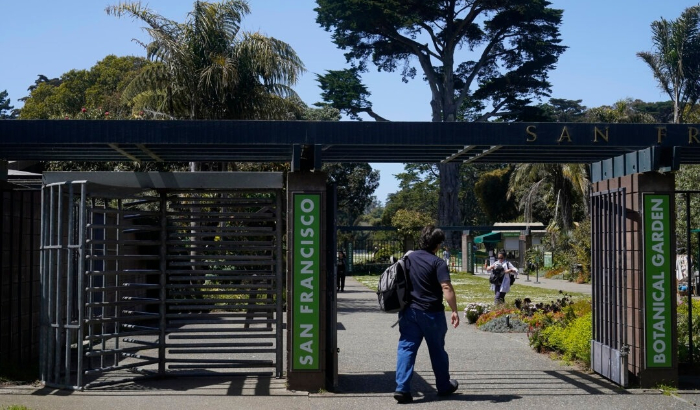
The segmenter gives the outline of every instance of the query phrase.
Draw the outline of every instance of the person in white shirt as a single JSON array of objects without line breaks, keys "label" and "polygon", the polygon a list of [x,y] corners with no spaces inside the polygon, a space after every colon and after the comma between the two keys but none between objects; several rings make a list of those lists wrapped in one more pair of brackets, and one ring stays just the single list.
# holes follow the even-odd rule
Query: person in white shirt
[{"label": "person in white shirt", "polygon": [[505,259],[505,252],[502,251],[497,253],[497,260],[485,269],[489,272],[498,267],[503,267],[504,272],[499,282],[491,285],[490,289],[495,292],[494,304],[504,303],[506,293],[509,292],[511,283],[510,278],[510,273],[517,274],[517,269],[510,262]]}]

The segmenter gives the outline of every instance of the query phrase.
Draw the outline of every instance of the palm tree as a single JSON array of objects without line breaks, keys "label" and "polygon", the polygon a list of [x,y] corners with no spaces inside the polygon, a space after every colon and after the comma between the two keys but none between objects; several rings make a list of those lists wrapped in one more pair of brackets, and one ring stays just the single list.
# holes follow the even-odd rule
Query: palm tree
[{"label": "palm tree", "polygon": [[534,203],[539,199],[554,204],[555,217],[550,224],[550,228],[558,228],[565,232],[569,231],[573,225],[572,200],[576,194],[583,199],[584,208],[587,204],[588,190],[589,183],[587,167],[585,164],[517,164],[509,181],[508,196],[514,195],[522,187],[529,187],[520,198],[520,205],[525,211],[526,222],[531,222],[531,210]]},{"label": "palm tree", "polygon": [[661,88],[670,98],[674,104],[674,123],[683,123],[683,115],[687,107],[695,104],[700,96],[698,81],[700,77],[700,6],[694,6],[686,9],[677,20],[670,21],[663,19],[651,23],[654,52],[642,52],[636,53],[651,69]]},{"label": "palm tree", "polygon": [[151,42],[142,44],[147,51],[147,57],[155,63],[129,85],[124,95],[145,110],[173,118],[204,119],[286,119],[290,112],[295,112],[299,106],[291,97],[296,95],[292,88],[304,70],[303,64],[291,47],[282,41],[256,33],[247,33],[240,30],[241,17],[251,12],[246,0],[228,0],[220,3],[196,1],[185,23],[175,22],[153,12],[139,3],[124,3],[106,8],[107,13],[118,17],[130,16],[146,23]]}]

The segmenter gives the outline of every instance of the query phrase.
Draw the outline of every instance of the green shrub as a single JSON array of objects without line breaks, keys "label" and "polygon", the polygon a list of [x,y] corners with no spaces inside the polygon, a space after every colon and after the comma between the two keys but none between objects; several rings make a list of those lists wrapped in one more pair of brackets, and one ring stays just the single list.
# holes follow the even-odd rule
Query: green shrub
[{"label": "green shrub", "polygon": [[517,316],[511,317],[501,316],[493,319],[479,327],[480,330],[496,333],[525,333],[528,329],[528,325],[520,320],[519,320]]},{"label": "green shrub", "polygon": [[[680,363],[686,363],[690,362],[689,345],[688,312],[688,306],[687,302],[684,298],[677,306],[677,321],[678,343],[678,359]],[[692,300],[692,325],[693,333],[692,337],[693,343],[693,363],[700,363],[700,300]]]},{"label": "green shrub", "polygon": [[510,315],[512,317],[518,317],[520,311],[512,306],[506,305],[493,306],[490,310],[480,315],[476,323],[477,327],[480,327],[485,324],[495,319],[506,315]]},{"label": "green shrub", "polygon": [[591,222],[589,217],[583,221],[574,229],[573,234],[572,248],[576,256],[576,262],[581,265],[581,270],[576,278],[572,279],[578,283],[590,283],[591,279],[590,271],[591,273],[591,241],[590,237],[591,227]]},{"label": "green shrub", "polygon": [[375,252],[374,257],[374,263],[381,263],[390,264],[390,257],[393,256],[399,258],[402,254],[400,246],[397,245],[392,247],[388,245],[387,246],[383,246]]},{"label": "green shrub", "polygon": [[585,315],[577,318],[565,329],[563,340],[563,350],[565,359],[579,361],[590,367],[591,360],[590,355],[590,343],[592,336],[592,313],[590,312]]},{"label": "green shrub", "polygon": [[546,306],[544,310],[536,311],[530,316],[524,319],[530,326],[529,338],[531,346],[538,351],[553,351],[559,353],[566,360],[578,361],[590,368],[590,341],[592,337],[592,321],[591,300],[584,300],[569,304],[565,297],[561,302]]}]

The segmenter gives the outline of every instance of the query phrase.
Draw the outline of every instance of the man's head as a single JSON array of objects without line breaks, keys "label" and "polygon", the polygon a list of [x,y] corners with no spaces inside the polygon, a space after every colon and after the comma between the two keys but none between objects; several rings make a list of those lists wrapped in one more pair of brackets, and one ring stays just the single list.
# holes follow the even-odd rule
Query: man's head
[{"label": "man's head", "polygon": [[419,239],[419,248],[430,252],[434,252],[438,249],[440,244],[445,241],[445,236],[444,232],[440,229],[432,225],[429,225],[422,229],[421,235]]},{"label": "man's head", "polygon": [[497,259],[502,261],[505,260],[505,252],[501,251],[502,252],[498,252],[497,257]]}]

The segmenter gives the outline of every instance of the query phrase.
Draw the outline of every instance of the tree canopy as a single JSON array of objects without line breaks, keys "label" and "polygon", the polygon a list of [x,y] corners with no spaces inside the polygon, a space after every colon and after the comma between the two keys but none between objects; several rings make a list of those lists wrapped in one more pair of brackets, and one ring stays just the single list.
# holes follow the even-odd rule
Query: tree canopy
[{"label": "tree canopy", "polygon": [[643,60],[650,68],[660,87],[669,97],[674,104],[673,123],[682,123],[687,107],[693,107],[700,97],[700,6],[693,6],[684,10],[680,17],[675,20],[660,19],[651,23],[653,51],[643,52],[638,52],[637,56]]},{"label": "tree canopy", "polygon": [[10,105],[11,101],[8,97],[8,93],[6,89],[0,92],[0,119],[12,119],[16,117],[16,113],[13,106]]},{"label": "tree canopy", "polygon": [[367,163],[331,163],[323,165],[323,171],[327,172],[329,180],[337,185],[338,214],[336,223],[339,225],[354,225],[356,221],[372,204],[374,199],[373,195],[379,184],[379,172],[375,170]]},{"label": "tree canopy", "polygon": [[510,167],[496,169],[482,174],[476,182],[474,189],[479,202],[491,223],[507,221],[517,218],[518,214],[515,201],[507,196],[508,188],[508,183],[514,169]]},{"label": "tree canopy", "polygon": [[548,7],[551,3],[541,0],[521,0],[504,2],[497,0],[453,0],[448,2],[433,0],[389,0],[378,2],[371,0],[317,0],[317,22],[333,34],[333,40],[339,47],[347,51],[345,58],[356,63],[360,71],[366,69],[366,63],[371,60],[380,71],[400,71],[404,80],[413,79],[417,75],[416,60],[432,92],[431,108],[434,121],[454,121],[462,103],[472,99],[492,103],[485,117],[497,114],[503,109],[513,110],[528,104],[533,97],[546,95],[550,87],[546,74],[555,66],[559,55],[566,49],[560,43],[558,26],[561,22],[562,11]]},{"label": "tree canopy", "polygon": [[107,13],[118,17],[130,16],[144,22],[151,39],[149,43],[141,43],[147,51],[147,58],[155,63],[132,82],[125,94],[144,109],[150,109],[173,118],[204,119],[288,119],[289,113],[299,106],[289,98],[297,95],[291,88],[305,68],[294,51],[286,42],[257,33],[242,32],[240,28],[242,18],[251,11],[245,0],[227,0],[220,3],[197,1],[186,22],[180,23],[158,14],[137,2],[106,7]]},{"label": "tree canopy", "polygon": [[[549,90],[548,71],[554,68],[559,56],[566,48],[560,44],[559,31],[563,11],[548,7],[550,3],[544,0],[453,0],[449,1],[427,0],[317,0],[317,22],[332,35],[334,43],[346,52],[345,57],[361,72],[367,69],[367,62],[373,63],[379,71],[399,71],[404,81],[414,79],[419,70],[431,91],[430,109],[433,121],[455,121],[461,118],[485,120],[498,115],[514,115],[537,98],[548,95]],[[459,203],[459,164],[447,163],[438,165],[440,176],[440,192],[438,222],[442,226],[458,225],[462,218]],[[472,114],[462,116],[466,110]]]},{"label": "tree canopy", "polygon": [[43,75],[39,75],[34,85],[29,87],[30,95],[23,99],[25,104],[20,113],[20,119],[46,119],[71,118],[102,118],[107,112],[110,118],[129,118],[132,114],[132,109],[128,101],[122,100],[122,93],[125,87],[143,70],[149,65],[148,61],[142,58],[130,56],[126,57],[119,57],[112,55],[108,55],[88,70],[71,70],[63,74],[58,78],[50,79]]},{"label": "tree canopy", "polygon": [[337,109],[346,114],[351,118],[357,120],[361,120],[360,113],[365,113],[377,121],[385,121],[387,120],[373,111],[371,102],[368,98],[371,94],[362,82],[357,68],[352,69],[338,70],[328,70],[324,75],[317,75],[317,80],[322,91],[321,97],[325,103]]}]

